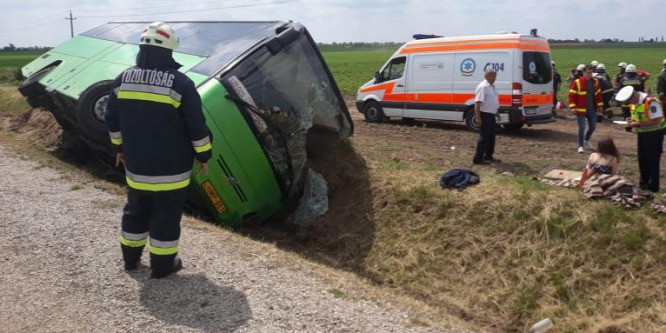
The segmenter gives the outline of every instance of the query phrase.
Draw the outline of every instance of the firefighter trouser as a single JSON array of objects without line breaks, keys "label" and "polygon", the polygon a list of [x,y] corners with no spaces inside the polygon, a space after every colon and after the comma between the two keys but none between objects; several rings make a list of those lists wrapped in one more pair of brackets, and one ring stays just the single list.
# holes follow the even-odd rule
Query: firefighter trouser
[{"label": "firefighter trouser", "polygon": [[638,156],[640,175],[640,188],[655,192],[659,192],[660,161],[664,138],[664,130],[640,133],[638,135]]},{"label": "firefighter trouser", "polygon": [[153,271],[160,272],[169,270],[173,265],[178,249],[178,243],[180,235],[180,223],[187,192],[183,190],[166,192],[155,194],[147,194],[129,189],[127,203],[124,209],[122,219],[122,233],[120,239],[123,256],[126,265],[139,262],[144,245],[149,245],[151,267]]}]

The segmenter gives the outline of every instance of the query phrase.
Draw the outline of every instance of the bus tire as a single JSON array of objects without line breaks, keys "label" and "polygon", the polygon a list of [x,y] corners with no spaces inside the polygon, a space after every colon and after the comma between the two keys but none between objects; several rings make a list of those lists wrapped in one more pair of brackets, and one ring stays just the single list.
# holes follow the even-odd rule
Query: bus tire
[{"label": "bus tire", "polygon": [[110,140],[107,126],[104,120],[104,116],[106,111],[106,104],[112,87],[113,81],[102,81],[92,85],[84,91],[79,99],[76,111],[76,119],[79,127],[87,139],[97,144],[105,146],[110,144]]},{"label": "bus tire", "polygon": [[375,101],[369,101],[365,103],[363,109],[363,113],[367,122],[378,123],[383,122],[386,118],[382,109],[380,105]]}]

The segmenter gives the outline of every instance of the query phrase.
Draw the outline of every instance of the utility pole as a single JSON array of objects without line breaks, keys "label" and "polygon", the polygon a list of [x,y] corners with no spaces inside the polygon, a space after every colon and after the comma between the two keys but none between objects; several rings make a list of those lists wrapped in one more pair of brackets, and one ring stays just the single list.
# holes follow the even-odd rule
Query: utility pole
[{"label": "utility pole", "polygon": [[69,17],[65,17],[65,19],[70,21],[70,30],[71,36],[73,39],[74,34],[73,29],[73,20],[77,19],[76,18],[72,16],[72,12],[70,9]]}]

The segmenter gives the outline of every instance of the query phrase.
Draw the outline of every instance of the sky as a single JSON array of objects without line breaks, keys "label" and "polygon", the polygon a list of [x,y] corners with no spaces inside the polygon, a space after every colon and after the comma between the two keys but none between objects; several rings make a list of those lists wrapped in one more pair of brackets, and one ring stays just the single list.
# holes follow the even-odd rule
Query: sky
[{"label": "sky", "polygon": [[533,28],[537,28],[541,36],[557,39],[588,39],[617,38],[636,42],[640,36],[651,38],[666,35],[660,14],[664,9],[663,0],[635,0],[630,2],[611,0],[559,0],[555,1],[509,0],[474,0],[470,1],[424,0],[220,0],[161,1],[120,0],[0,0],[0,47],[12,43],[17,46],[55,46],[70,38],[69,21],[65,19],[71,9],[76,18],[73,22],[75,35],[107,22],[116,21],[158,21],[195,20],[204,21],[265,20],[293,20],[304,24],[317,42],[408,42],[415,33],[455,36],[494,33],[498,31],[516,31],[527,34]]}]

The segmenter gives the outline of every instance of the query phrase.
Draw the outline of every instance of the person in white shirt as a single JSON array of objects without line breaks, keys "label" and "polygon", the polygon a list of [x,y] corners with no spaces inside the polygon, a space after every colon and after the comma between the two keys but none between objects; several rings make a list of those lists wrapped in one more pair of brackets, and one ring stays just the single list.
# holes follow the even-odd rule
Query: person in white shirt
[{"label": "person in white shirt", "polygon": [[475,155],[473,159],[473,164],[482,164],[499,163],[500,161],[494,158],[496,121],[497,112],[499,107],[499,97],[494,85],[497,76],[497,72],[493,70],[487,70],[485,73],[485,80],[478,85],[476,89],[476,93],[474,109],[475,115],[474,121],[476,125],[480,127],[480,136],[478,141]]}]

